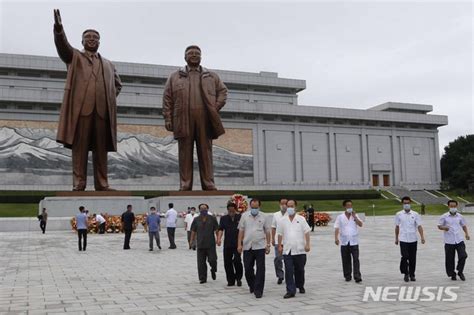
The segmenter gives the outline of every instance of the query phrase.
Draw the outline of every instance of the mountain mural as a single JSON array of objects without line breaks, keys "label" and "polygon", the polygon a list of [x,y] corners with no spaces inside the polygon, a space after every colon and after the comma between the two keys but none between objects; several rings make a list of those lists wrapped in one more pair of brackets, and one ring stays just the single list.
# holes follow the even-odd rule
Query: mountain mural
[{"label": "mountain mural", "polygon": [[[71,151],[55,141],[56,131],[49,129],[19,128],[0,127],[0,185],[20,185],[24,183],[30,185],[67,185],[71,183],[72,172]],[[118,132],[118,150],[108,155],[109,180],[111,185],[118,184],[140,185],[144,183],[151,185],[173,184],[178,182],[178,143],[170,136],[160,138],[146,134],[132,134]],[[216,182],[239,183],[253,183],[253,155],[236,153],[214,145],[213,150],[213,159]],[[92,164],[90,155],[88,171],[92,178]],[[197,175],[198,167],[196,153],[194,167]]]}]

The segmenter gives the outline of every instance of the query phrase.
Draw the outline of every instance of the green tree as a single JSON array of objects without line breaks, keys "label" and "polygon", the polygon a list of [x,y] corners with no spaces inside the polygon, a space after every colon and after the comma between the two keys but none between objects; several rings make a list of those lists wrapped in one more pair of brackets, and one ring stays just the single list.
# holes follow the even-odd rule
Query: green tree
[{"label": "green tree", "polygon": [[474,135],[469,135],[465,136],[461,136],[448,144],[445,148],[445,152],[441,159],[441,172],[443,181],[447,181],[451,188],[468,189],[470,184],[474,184]]}]

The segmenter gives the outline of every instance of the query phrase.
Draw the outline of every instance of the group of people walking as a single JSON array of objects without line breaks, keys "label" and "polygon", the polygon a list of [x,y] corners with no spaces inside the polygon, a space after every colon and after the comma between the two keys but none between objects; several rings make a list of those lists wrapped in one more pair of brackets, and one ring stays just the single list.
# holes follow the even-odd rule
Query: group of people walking
[{"label": "group of people walking", "polygon": [[[217,246],[222,246],[225,272],[228,286],[242,286],[242,280],[244,276],[251,294],[258,298],[263,296],[265,281],[265,258],[274,247],[275,256],[273,260],[277,284],[286,283],[285,299],[294,297],[298,291],[301,295],[305,293],[305,267],[308,253],[311,249],[311,227],[306,218],[297,213],[297,200],[282,198],[279,202],[280,209],[269,218],[260,211],[261,202],[257,199],[251,199],[249,210],[241,214],[237,212],[237,206],[233,203],[227,203],[227,214],[222,216],[219,221],[210,213],[208,204],[203,203],[198,206],[198,214],[194,207],[189,208],[184,221],[189,249],[196,250],[198,277],[201,284],[207,282],[208,266],[213,280],[217,279]],[[352,200],[344,200],[342,204],[344,211],[334,219],[334,229],[335,245],[340,246],[343,276],[346,281],[362,282],[359,258],[359,228],[363,227],[363,222],[354,209]],[[458,202],[451,199],[448,203],[449,211],[441,216],[438,223],[438,229],[444,232],[445,266],[447,275],[453,280],[460,279],[465,281],[464,268],[467,256],[464,241],[470,239],[465,219],[457,210]],[[411,198],[407,196],[401,199],[403,209],[395,214],[395,244],[399,245],[401,256],[399,268],[405,282],[416,281],[415,277],[418,234],[423,245],[425,238],[420,215],[411,208]],[[154,241],[161,250],[159,233],[161,221],[155,207],[151,207],[147,219],[149,238],[149,251],[153,250]],[[76,215],[79,251],[85,251],[87,246],[87,217],[84,207],[79,207],[80,213]],[[135,221],[132,206],[128,204],[127,211],[122,214],[123,229],[125,234],[124,249],[130,249],[130,240]],[[171,249],[176,249],[175,236],[177,213],[170,202],[169,209],[165,214],[167,231]],[[457,266],[455,262],[455,253],[459,256]]]}]

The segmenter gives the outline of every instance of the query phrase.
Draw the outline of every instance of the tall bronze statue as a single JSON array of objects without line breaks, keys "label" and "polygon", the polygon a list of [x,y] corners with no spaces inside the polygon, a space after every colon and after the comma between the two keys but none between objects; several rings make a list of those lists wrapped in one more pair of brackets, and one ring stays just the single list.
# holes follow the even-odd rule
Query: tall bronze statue
[{"label": "tall bronze statue", "polygon": [[225,133],[219,113],[220,109],[225,105],[227,97],[227,88],[216,73],[208,70],[200,65],[201,59],[201,49],[194,45],[186,48],[185,53],[186,66],[171,74],[166,83],[163,99],[163,113],[166,129],[173,132],[174,138],[178,140],[180,183],[180,191],[192,190],[193,182],[193,159],[194,141],[196,144],[202,190],[216,190],[213,171],[212,141]]},{"label": "tall bronze statue", "polygon": [[62,143],[66,147],[72,149],[73,179],[73,191],[82,191],[86,188],[88,152],[92,151],[93,158],[94,180],[95,189],[101,191],[114,190],[109,187],[107,172],[107,152],[117,150],[116,98],[120,92],[122,84],[113,64],[108,60],[104,58],[97,52],[100,44],[100,35],[96,30],[90,29],[84,31],[82,35],[82,44],[85,50],[79,51],[70,45],[65,35],[59,10],[54,10],[54,38],[58,54],[62,61],[67,64],[67,76],[64,96],[61,108],[57,137],[57,142]]}]

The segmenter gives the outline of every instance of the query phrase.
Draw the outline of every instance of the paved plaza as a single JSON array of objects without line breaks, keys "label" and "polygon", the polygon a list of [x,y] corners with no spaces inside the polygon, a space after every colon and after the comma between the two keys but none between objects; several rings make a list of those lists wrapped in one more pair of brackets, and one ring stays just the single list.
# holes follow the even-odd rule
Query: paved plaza
[{"label": "paved plaza", "polygon": [[[0,233],[0,314],[43,314],[68,312],[74,314],[145,314],[185,313],[200,314],[250,313],[315,314],[379,314],[383,313],[410,314],[424,313],[439,314],[472,314],[474,307],[473,295],[474,291],[474,248],[472,240],[466,242],[466,250],[470,256],[467,261],[465,273],[467,281],[453,281],[445,275],[442,233],[436,227],[438,216],[423,216],[427,244],[418,246],[417,282],[404,283],[399,270],[399,249],[394,243],[393,217],[368,217],[360,233],[360,258],[363,283],[344,282],[339,248],[334,243],[334,231],[332,226],[316,228],[311,237],[312,248],[306,264],[306,294],[297,294],[295,298],[284,300],[285,285],[277,285],[273,267],[274,250],[266,258],[266,280],[263,298],[257,299],[249,293],[244,279],[242,287],[227,287],[223,268],[222,249],[218,247],[218,270],[216,282],[209,278],[207,284],[199,284],[196,265],[196,252],[188,250],[183,229],[177,231],[177,250],[169,250],[165,231],[161,231],[162,251],[148,252],[148,235],[141,232],[133,233],[130,251],[122,251],[123,234],[89,235],[87,252],[77,251],[77,236],[72,232],[48,232],[44,236],[38,232]],[[396,301],[374,302],[364,302],[363,298],[366,286],[374,287],[381,286],[439,287],[456,286],[457,302]],[[466,216],[470,231],[474,236],[474,217]]]}]

